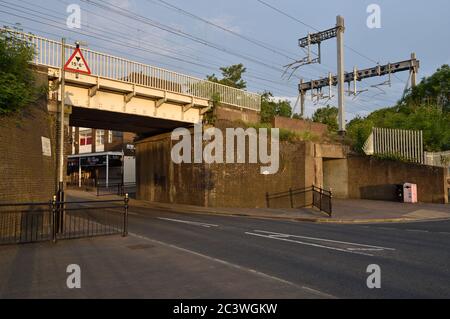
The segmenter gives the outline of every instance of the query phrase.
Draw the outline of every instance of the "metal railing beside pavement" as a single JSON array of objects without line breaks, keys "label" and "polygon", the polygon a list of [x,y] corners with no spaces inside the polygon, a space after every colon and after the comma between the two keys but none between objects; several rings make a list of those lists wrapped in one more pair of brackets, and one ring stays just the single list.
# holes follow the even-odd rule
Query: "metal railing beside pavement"
[{"label": "metal railing beside pavement", "polygon": [[289,191],[274,193],[266,193],[266,202],[267,208],[296,208],[315,207],[321,211],[327,213],[331,218],[332,214],[332,192],[315,186],[305,188],[291,189],[287,190]]},{"label": "metal railing beside pavement", "polygon": [[49,241],[57,242],[59,240],[111,235],[118,235],[127,236],[128,232],[128,194],[126,194],[123,199],[116,200],[94,201],[65,201],[59,202],[54,198],[48,202],[16,203],[0,203],[0,244],[16,244]]}]

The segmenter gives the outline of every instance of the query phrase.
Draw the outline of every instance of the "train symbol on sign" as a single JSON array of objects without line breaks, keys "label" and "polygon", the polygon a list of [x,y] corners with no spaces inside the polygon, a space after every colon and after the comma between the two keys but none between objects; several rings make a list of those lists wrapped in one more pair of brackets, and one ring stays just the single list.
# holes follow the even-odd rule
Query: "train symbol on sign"
[{"label": "train symbol on sign", "polygon": [[67,71],[71,71],[77,73],[87,74],[90,75],[91,71],[80,49],[80,48],[77,47],[76,49],[63,68]]}]

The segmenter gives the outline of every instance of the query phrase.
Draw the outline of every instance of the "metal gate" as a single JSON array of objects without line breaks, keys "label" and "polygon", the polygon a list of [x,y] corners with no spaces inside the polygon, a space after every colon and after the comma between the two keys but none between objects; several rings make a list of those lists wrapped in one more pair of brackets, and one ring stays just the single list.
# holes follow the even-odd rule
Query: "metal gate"
[{"label": "metal gate", "polygon": [[58,240],[121,234],[123,236],[127,236],[128,230],[128,195],[122,200],[94,201],[69,201],[59,202],[54,199],[48,202],[32,203],[12,203],[0,204],[0,244],[15,244],[48,241],[56,242]]}]

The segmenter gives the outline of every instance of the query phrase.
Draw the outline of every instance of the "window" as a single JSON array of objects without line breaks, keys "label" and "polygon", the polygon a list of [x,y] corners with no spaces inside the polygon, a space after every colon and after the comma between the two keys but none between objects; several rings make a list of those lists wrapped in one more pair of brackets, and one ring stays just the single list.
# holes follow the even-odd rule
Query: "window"
[{"label": "window", "polygon": [[104,145],[105,143],[105,131],[103,130],[96,130],[96,144],[99,145]]},{"label": "window", "polygon": [[80,128],[79,135],[79,145],[82,146],[88,145],[92,145],[92,131],[91,129],[87,129],[81,130]]}]

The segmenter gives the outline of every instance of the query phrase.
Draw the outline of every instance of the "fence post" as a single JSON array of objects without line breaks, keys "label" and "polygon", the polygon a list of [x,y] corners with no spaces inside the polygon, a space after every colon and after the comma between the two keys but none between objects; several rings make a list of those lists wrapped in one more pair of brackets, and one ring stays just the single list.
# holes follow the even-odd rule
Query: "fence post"
[{"label": "fence post", "polygon": [[56,209],[56,195],[54,195],[52,200],[51,203],[51,223],[52,235],[52,239],[53,243],[56,243],[57,239],[56,232],[57,234],[56,227],[57,229],[56,214],[57,210]]},{"label": "fence post", "polygon": [[329,201],[329,216],[332,217],[332,196],[333,198],[332,194],[332,190],[330,187],[329,196],[330,194]]},{"label": "fence post", "polygon": [[319,198],[320,198],[319,202],[319,206],[320,206],[319,208],[321,212],[322,210],[322,206],[323,196],[323,192],[322,188],[319,188],[319,195],[320,193]]},{"label": "fence post", "polygon": [[125,194],[124,203],[124,212],[123,229],[123,237],[126,237],[128,234],[128,208],[129,198],[128,194],[129,193]]},{"label": "fence post", "polygon": [[267,208],[270,208],[270,203],[269,194],[270,193],[266,192],[266,200]]},{"label": "fence post", "polygon": [[292,188],[289,188],[290,204],[292,209],[293,207],[294,209],[293,196]]}]

